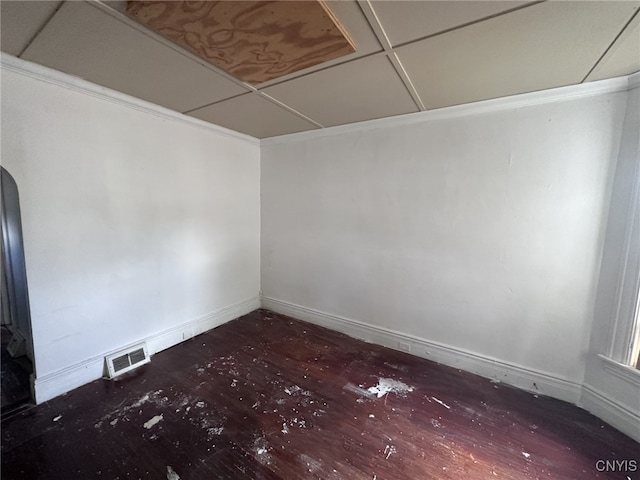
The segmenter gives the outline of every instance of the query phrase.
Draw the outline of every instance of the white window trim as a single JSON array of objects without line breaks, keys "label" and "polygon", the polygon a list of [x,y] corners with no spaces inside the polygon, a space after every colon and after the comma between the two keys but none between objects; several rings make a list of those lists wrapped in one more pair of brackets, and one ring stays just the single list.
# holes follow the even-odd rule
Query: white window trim
[{"label": "white window trim", "polygon": [[633,385],[638,388],[640,388],[640,370],[630,366],[619,363],[603,355],[599,355],[603,365],[603,369],[607,372]]},{"label": "white window trim", "polygon": [[[640,207],[640,138],[635,138],[638,143],[635,150],[635,158],[632,177],[632,185],[624,238],[623,251],[616,291],[616,299],[611,340],[609,350],[606,356],[616,364],[629,368],[638,359],[638,351],[640,347]],[[629,95],[633,89],[637,89],[639,85],[630,85]]]},{"label": "white window trim", "polygon": [[625,365],[630,365],[634,359],[632,357],[637,350],[638,324],[638,306],[640,287],[640,218],[640,208],[636,208],[639,200],[636,190],[634,197],[633,219],[628,232],[625,244],[625,253],[618,283],[614,326],[611,345],[609,352],[609,357]]}]

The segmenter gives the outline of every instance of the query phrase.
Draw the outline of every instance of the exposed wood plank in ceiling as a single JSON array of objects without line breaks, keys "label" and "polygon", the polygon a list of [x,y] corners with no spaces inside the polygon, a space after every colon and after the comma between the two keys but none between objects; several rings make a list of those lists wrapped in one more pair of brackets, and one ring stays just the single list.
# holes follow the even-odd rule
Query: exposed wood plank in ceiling
[{"label": "exposed wood plank in ceiling", "polygon": [[211,63],[246,82],[253,84],[261,83],[355,52],[355,47],[348,35],[323,1],[288,1],[284,2],[248,1],[180,2],[151,0],[153,1],[128,1],[127,13],[137,21]]}]

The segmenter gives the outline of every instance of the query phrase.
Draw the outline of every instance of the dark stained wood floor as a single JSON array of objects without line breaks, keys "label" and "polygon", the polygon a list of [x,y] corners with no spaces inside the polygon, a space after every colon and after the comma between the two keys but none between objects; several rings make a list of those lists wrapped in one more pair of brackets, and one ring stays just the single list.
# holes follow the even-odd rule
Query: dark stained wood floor
[{"label": "dark stained wood floor", "polygon": [[99,380],[4,421],[2,427],[2,479],[214,479],[308,479],[391,480],[402,479],[639,479],[639,472],[597,472],[597,460],[635,460],[640,465],[640,445],[579,408],[557,400],[540,397],[460,371],[379,346],[364,343],[332,331],[260,310],[152,357],[152,362],[122,381]]}]

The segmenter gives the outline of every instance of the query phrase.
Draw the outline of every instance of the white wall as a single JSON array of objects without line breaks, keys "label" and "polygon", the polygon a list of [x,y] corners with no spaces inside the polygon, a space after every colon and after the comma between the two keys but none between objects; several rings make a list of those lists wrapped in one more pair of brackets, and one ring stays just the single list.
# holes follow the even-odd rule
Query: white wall
[{"label": "white wall", "polygon": [[258,142],[153,113],[145,107],[138,110],[5,68],[2,72],[2,164],[15,178],[20,191],[37,374],[36,395],[40,402],[101,375],[103,354],[147,338],[153,351],[165,348],[220,320],[220,310],[241,313],[257,308],[260,285],[260,201],[259,197],[260,155]]},{"label": "white wall", "polygon": [[640,419],[636,377],[612,372],[598,354],[606,354],[614,333],[611,320],[632,192],[629,177],[638,167],[640,89],[572,99],[481,114],[440,115],[447,119],[409,116],[406,126],[393,121],[297,135],[263,142],[262,155],[257,141],[187,121],[165,111],[55,72],[53,81],[41,81],[42,66],[35,75],[17,68],[2,69],[2,161],[20,187],[36,359],[36,396],[40,402],[101,376],[104,353],[146,339],[153,353],[259,306],[261,247],[263,305],[421,355],[581,404],[632,436]]},{"label": "white wall", "polygon": [[[565,384],[572,390],[564,399],[578,401],[589,341],[607,206],[625,110],[626,91],[449,119],[350,131],[293,136],[262,143],[262,289],[268,305],[315,313],[370,326],[376,331],[396,332],[441,347],[443,361],[450,350],[535,374]],[[427,357],[426,351],[412,351]]]}]

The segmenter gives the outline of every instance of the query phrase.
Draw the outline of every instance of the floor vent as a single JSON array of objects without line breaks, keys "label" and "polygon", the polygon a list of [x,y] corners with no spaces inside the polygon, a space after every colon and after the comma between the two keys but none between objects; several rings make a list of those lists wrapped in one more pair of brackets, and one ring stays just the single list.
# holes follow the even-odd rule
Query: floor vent
[{"label": "floor vent", "polygon": [[150,358],[148,352],[146,344],[140,344],[107,356],[105,357],[108,376],[109,379],[129,371],[139,366],[150,362]]}]

